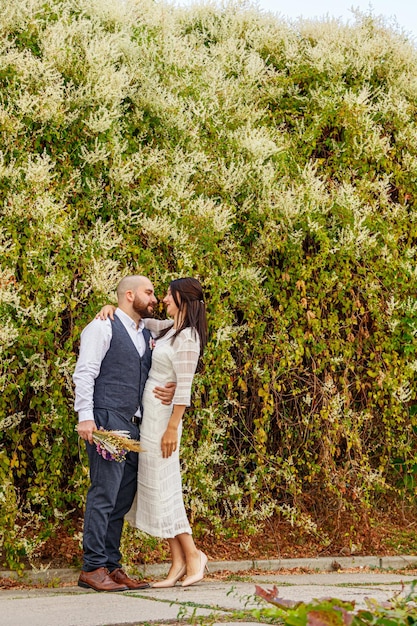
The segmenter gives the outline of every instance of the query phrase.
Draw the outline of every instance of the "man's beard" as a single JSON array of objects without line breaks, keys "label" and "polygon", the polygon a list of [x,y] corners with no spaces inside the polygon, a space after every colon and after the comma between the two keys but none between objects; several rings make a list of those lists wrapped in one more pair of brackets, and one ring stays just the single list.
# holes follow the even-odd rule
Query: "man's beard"
[{"label": "man's beard", "polygon": [[152,305],[148,305],[147,307],[137,295],[135,295],[132,307],[135,312],[140,315],[141,318],[148,318],[153,317],[153,309]]}]

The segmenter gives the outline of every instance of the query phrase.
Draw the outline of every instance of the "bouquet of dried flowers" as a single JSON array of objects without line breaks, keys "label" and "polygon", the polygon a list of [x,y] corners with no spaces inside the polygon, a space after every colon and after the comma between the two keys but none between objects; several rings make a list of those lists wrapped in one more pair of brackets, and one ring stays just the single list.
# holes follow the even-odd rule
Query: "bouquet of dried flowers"
[{"label": "bouquet of dried flowers", "polygon": [[95,443],[97,452],[106,460],[121,462],[125,460],[127,452],[131,451],[136,452],[142,452],[144,451],[139,441],[131,438],[129,432],[124,430],[118,430],[108,431],[101,428],[93,433],[93,442]]},{"label": "bouquet of dried flowers", "polygon": [[97,452],[106,460],[114,460],[118,462],[125,461],[127,451],[139,452],[143,452],[143,448],[141,446],[139,441],[131,438],[129,432],[120,430],[114,431],[107,431],[101,428],[93,433],[93,441],[96,445]]}]

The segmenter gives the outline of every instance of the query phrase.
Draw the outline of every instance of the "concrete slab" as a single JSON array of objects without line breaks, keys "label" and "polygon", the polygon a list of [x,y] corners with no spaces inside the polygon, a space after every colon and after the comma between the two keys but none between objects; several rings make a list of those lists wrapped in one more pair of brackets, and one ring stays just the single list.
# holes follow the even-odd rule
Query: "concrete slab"
[{"label": "concrete slab", "polygon": [[[158,621],[175,620],[182,612],[181,605],[161,600],[157,601],[128,593],[98,593],[94,592],[76,593],[64,590],[50,594],[31,592],[25,597],[21,595],[5,598],[0,591],[0,623],[5,626],[100,626],[122,624],[140,624]],[[211,609],[197,607],[193,609],[198,617],[211,614]]]},{"label": "concrete slab", "polygon": [[76,587],[11,590],[0,592],[0,623],[4,626],[98,626],[131,626],[143,624],[162,624],[170,620],[177,620],[181,623],[194,619],[200,623],[228,625],[239,622],[232,611],[248,610],[268,605],[255,595],[255,583],[267,589],[277,585],[281,598],[298,601],[307,601],[323,597],[335,597],[356,603],[357,608],[365,605],[365,598],[373,598],[380,602],[387,600],[414,580],[413,576],[384,573],[335,573],[287,574],[279,575],[266,573],[252,576],[245,582],[217,581],[206,579],[199,584],[184,589],[180,585],[167,589],[150,589],[145,591],[107,594],[102,594]]}]

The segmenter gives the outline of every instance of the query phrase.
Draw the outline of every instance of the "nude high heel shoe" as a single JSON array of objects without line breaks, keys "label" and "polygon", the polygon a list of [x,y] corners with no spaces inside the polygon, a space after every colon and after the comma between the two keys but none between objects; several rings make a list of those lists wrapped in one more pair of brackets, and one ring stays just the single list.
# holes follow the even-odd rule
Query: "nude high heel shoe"
[{"label": "nude high heel shoe", "polygon": [[204,573],[207,568],[208,571],[207,565],[208,557],[200,550],[200,567],[199,571],[195,574],[190,576],[187,576],[182,583],[182,587],[186,587],[194,584],[201,581],[204,577]]},{"label": "nude high heel shoe", "polygon": [[151,585],[152,588],[165,588],[174,587],[178,581],[179,580],[185,575],[186,571],[186,565],[184,564],[175,576],[167,578],[164,580],[156,582]]}]

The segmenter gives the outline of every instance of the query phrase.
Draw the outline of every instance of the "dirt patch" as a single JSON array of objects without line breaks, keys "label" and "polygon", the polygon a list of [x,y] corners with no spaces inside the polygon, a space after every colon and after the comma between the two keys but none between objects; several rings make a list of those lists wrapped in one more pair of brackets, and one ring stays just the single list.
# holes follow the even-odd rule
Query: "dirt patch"
[{"label": "dirt patch", "polygon": [[[235,528],[226,528],[222,536],[217,536],[208,528],[204,528],[204,533],[196,533],[196,542],[201,549],[209,555],[210,560],[221,561],[261,560],[301,558],[333,557],[337,563],[337,556],[388,556],[417,553],[417,541],[415,511],[406,516],[403,511],[396,513],[391,510],[386,512],[381,511],[376,518],[359,521],[347,516],[335,520],[327,519],[317,524],[318,532],[313,534],[302,528],[294,527],[287,521],[277,518],[266,521],[257,533],[249,535]],[[31,565],[41,569],[47,567],[55,569],[81,566],[82,556],[80,541],[82,530],[82,518],[73,521],[72,531],[63,528],[57,530],[39,549],[37,554],[26,565],[29,569]],[[129,563],[140,565],[165,562],[170,558],[167,542],[153,540],[148,542],[135,540],[133,548],[131,542],[126,542],[130,554],[123,549]],[[19,588],[20,582],[0,578],[0,589]],[[8,569],[2,558],[3,568]],[[218,576],[228,576],[226,572]]]}]

